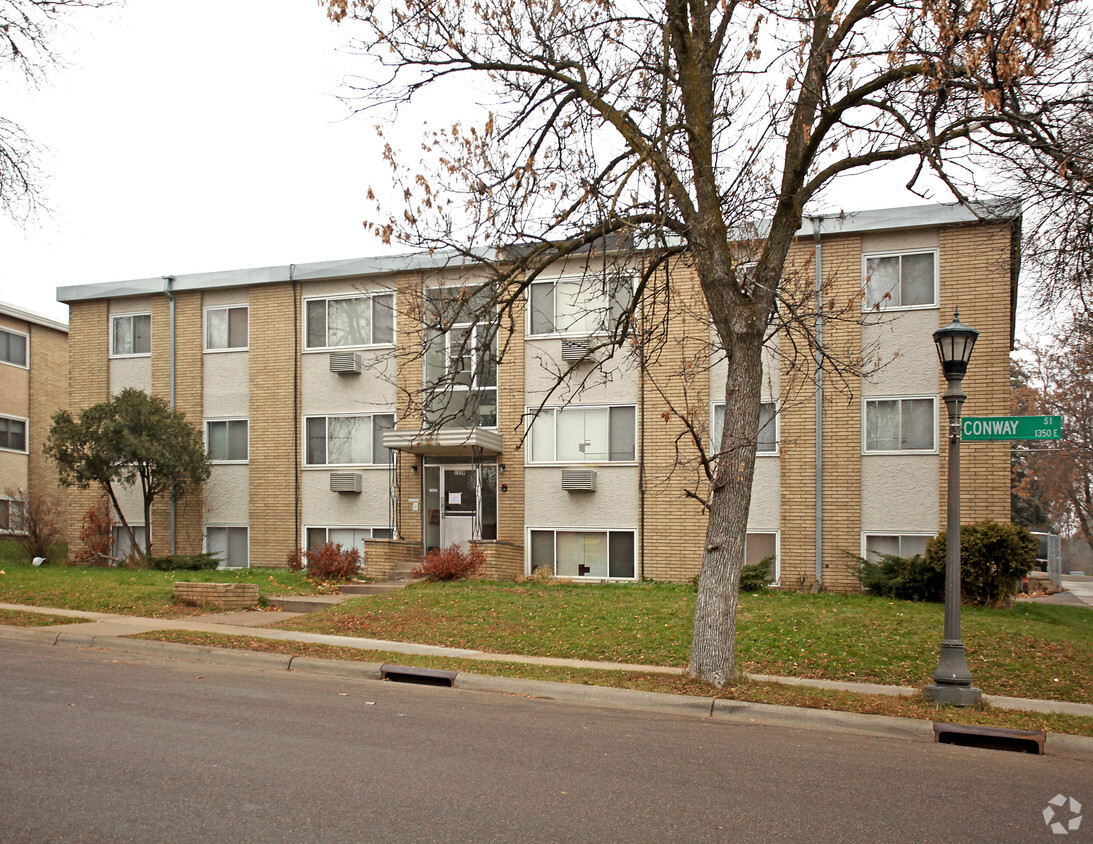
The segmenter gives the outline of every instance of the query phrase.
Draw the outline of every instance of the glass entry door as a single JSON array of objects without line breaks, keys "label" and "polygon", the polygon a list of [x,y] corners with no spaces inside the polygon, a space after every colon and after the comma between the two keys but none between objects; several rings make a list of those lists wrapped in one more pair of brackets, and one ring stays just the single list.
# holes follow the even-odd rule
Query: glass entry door
[{"label": "glass entry door", "polygon": [[424,466],[425,528],[424,532],[425,550],[454,545],[466,546],[470,539],[497,539],[497,464],[448,464],[442,463]]}]

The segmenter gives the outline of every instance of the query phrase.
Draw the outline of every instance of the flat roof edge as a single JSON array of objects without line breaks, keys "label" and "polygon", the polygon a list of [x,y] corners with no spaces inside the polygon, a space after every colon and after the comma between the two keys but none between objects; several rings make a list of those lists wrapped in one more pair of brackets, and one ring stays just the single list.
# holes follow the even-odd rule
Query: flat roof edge
[{"label": "flat roof edge", "polygon": [[62,332],[67,334],[69,330],[68,325],[52,319],[43,315],[29,311],[0,301],[0,314]]}]

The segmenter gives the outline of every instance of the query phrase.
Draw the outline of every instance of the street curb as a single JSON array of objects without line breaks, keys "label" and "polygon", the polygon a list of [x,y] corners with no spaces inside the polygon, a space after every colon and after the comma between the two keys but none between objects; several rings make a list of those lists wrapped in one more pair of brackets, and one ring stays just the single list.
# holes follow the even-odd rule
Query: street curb
[{"label": "street curb", "polygon": [[[455,682],[456,689],[500,694],[619,709],[650,711],[710,718],[721,721],[796,729],[811,729],[911,741],[935,741],[932,721],[766,704],[652,692],[459,672]],[[0,637],[71,647],[99,648],[129,653],[268,670],[289,671],[370,681],[380,681],[380,665],[376,663],[323,659],[177,643],[162,642],[34,628],[0,627]],[[1093,737],[1048,733],[1044,747],[1044,756],[1093,761]]]}]

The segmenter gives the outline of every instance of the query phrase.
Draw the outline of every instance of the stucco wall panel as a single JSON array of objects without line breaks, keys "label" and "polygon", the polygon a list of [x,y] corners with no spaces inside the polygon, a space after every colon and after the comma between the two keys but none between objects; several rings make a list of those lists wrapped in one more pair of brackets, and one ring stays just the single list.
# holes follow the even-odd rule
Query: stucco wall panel
[{"label": "stucco wall panel", "polygon": [[114,396],[128,388],[133,388],[151,393],[153,384],[152,373],[152,363],[150,357],[136,357],[132,358],[116,358],[109,361],[110,396]]},{"label": "stucco wall panel", "polygon": [[938,309],[933,308],[890,313],[879,317],[869,317],[862,329],[863,351],[872,352],[865,365],[874,367],[872,374],[862,381],[862,394],[868,396],[931,395],[936,393],[938,360],[932,334],[938,327]]},{"label": "stucco wall panel", "polygon": [[394,412],[396,404],[395,365],[393,352],[364,351],[360,353],[363,358],[363,371],[358,375],[340,375],[330,371],[329,353],[307,353],[302,356],[302,402],[304,415],[321,414]]},{"label": "stucco wall panel", "polygon": [[204,417],[221,417],[228,416],[247,417],[249,413],[249,354],[245,352],[225,352],[204,355],[203,404]]},{"label": "stucco wall panel", "polygon": [[9,451],[0,451],[0,494],[6,494],[7,490],[28,489],[28,468],[27,455]]},{"label": "stucco wall panel", "polygon": [[557,389],[548,401],[548,405],[637,402],[639,394],[640,373],[628,350],[618,350],[613,358],[600,364],[582,363],[567,371],[568,364],[561,361],[562,339],[529,340],[525,344],[525,373],[528,404],[538,404],[557,385]]},{"label": "stucco wall panel", "polygon": [[597,472],[597,490],[593,492],[572,492],[561,489],[561,467],[525,467],[526,496],[525,515],[527,524],[542,527],[561,527],[572,525],[587,527],[633,527],[639,520],[638,468],[633,466],[623,467],[587,467]]},{"label": "stucco wall panel", "polygon": [[249,467],[245,465],[213,465],[210,477],[204,487],[204,504],[203,523],[212,524],[234,524],[245,525],[249,523]]},{"label": "stucco wall panel", "polygon": [[331,470],[307,470],[302,473],[302,521],[305,526],[388,526],[390,519],[390,472],[384,469],[360,470],[363,477],[363,490],[361,494],[331,492],[329,487]]},{"label": "stucco wall panel", "polygon": [[[938,520],[939,463],[936,455],[864,455],[861,462],[861,532],[907,531],[912,532],[935,532],[939,529]],[[853,537],[847,537],[848,549],[854,550]]]},{"label": "stucco wall panel", "polygon": [[753,479],[751,506],[749,511],[748,530],[777,530],[780,526],[781,497],[779,457],[757,457]]}]

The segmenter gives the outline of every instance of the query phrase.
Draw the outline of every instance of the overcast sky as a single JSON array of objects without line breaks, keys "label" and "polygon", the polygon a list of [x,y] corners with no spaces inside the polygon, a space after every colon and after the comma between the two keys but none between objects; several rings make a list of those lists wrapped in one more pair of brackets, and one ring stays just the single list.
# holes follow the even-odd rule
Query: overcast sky
[{"label": "overcast sky", "polygon": [[[67,308],[55,301],[57,286],[367,256],[385,251],[360,225],[368,209],[364,196],[370,182],[384,177],[371,117],[353,116],[339,98],[344,81],[363,66],[343,48],[350,32],[329,22],[314,0],[265,0],[261,5],[233,0],[130,0],[117,8],[80,14],[58,46],[66,64],[38,91],[12,90],[5,74],[3,111],[41,145],[46,199],[52,210],[22,227],[0,218],[0,300],[67,322]],[[873,175],[847,184],[830,198],[847,211],[917,204],[923,201],[901,189],[898,174],[880,181]],[[411,114],[400,130],[410,139],[424,116]]]}]

